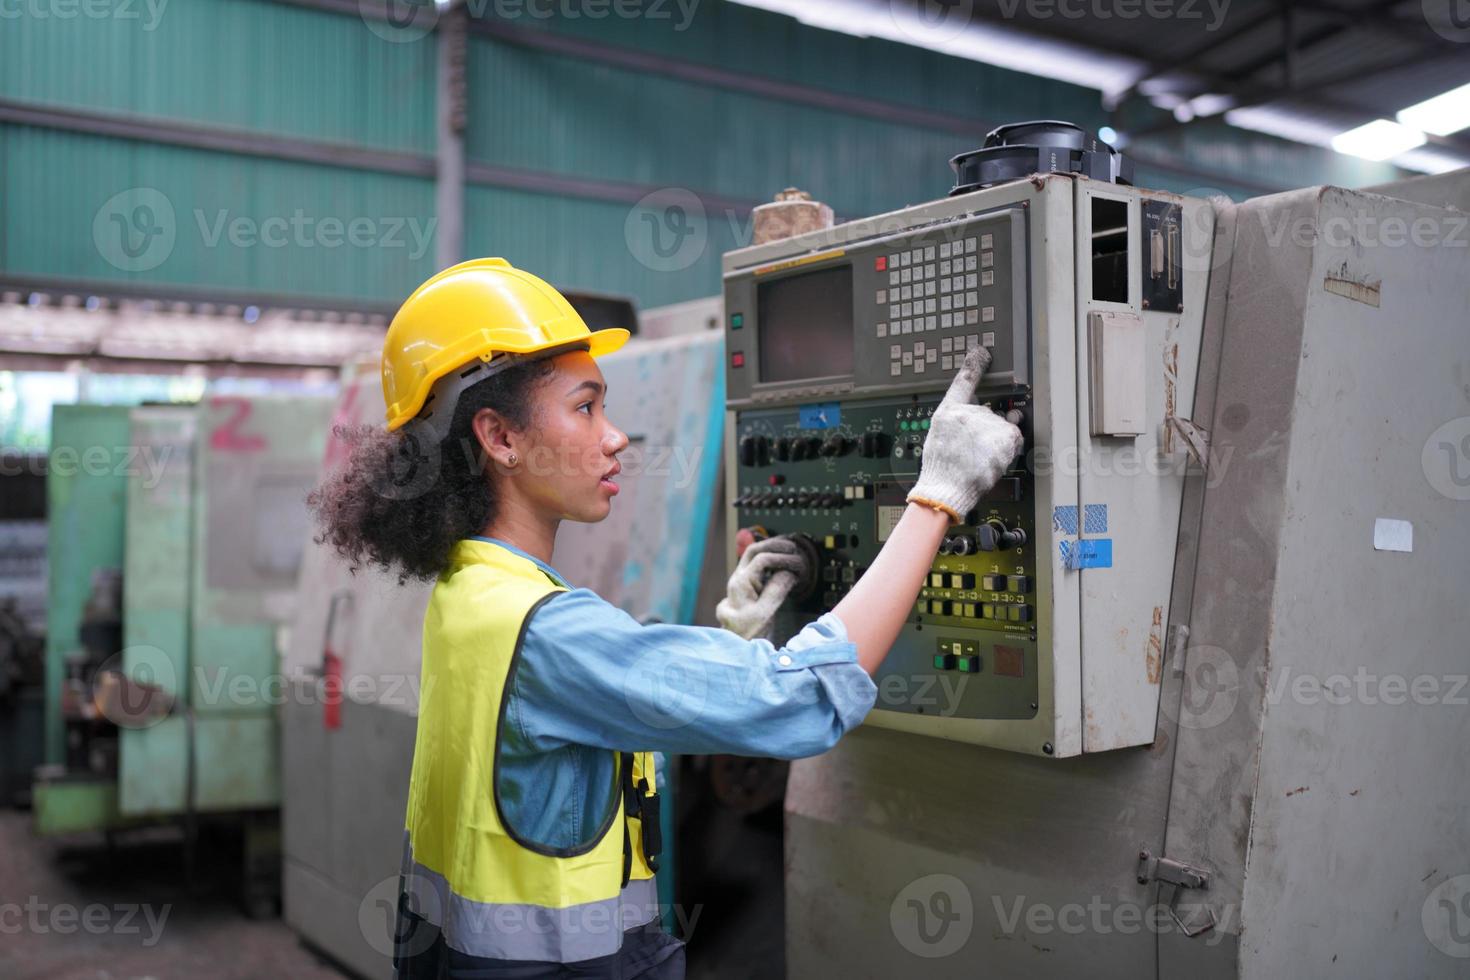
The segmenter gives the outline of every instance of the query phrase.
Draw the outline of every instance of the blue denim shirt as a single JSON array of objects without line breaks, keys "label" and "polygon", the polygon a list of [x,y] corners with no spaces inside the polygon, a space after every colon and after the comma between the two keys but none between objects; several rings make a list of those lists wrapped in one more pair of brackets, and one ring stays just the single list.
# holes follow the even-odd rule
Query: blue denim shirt
[{"label": "blue denim shirt", "polygon": [[[874,704],[877,688],[861,666],[841,620],[827,612],[779,649],[764,639],[748,640],[721,628],[665,624],[643,625],[587,588],[573,588],[542,603],[529,618],[507,688],[498,772],[504,816],[523,837],[554,848],[582,845],[602,824],[617,791],[613,757],[607,750],[764,756],[789,759],[819,754],[860,723]],[[533,562],[555,583],[569,585],[552,567],[499,539],[481,538]]]}]

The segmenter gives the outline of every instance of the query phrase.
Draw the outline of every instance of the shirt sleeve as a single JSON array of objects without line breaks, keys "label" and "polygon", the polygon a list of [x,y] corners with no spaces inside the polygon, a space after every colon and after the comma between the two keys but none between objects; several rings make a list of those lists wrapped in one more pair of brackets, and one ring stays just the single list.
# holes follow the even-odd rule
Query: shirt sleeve
[{"label": "shirt sleeve", "polygon": [[664,624],[643,625],[587,588],[556,594],[531,613],[509,683],[507,718],[539,752],[574,743],[626,751],[656,751],[691,754],[725,753],[796,759],[824,752],[865,717],[876,699],[876,686],[861,666],[841,620],[827,612],[779,649],[765,639],[747,640],[721,628]]}]

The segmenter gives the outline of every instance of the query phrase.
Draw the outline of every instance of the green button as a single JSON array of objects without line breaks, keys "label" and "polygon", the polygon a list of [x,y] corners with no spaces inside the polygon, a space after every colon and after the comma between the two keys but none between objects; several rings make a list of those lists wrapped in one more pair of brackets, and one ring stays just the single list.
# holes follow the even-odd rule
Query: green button
[{"label": "green button", "polygon": [[929,429],[931,424],[930,420],[926,418],[922,421],[921,426],[925,430]]},{"label": "green button", "polygon": [[731,329],[741,329],[743,326],[743,313],[735,313],[731,315]]},{"label": "green button", "polygon": [[899,425],[900,431],[908,431],[909,427],[909,421],[900,421]]},{"label": "green button", "polygon": [[933,664],[936,669],[945,669],[945,665],[946,655],[940,654],[936,654],[933,659]]}]

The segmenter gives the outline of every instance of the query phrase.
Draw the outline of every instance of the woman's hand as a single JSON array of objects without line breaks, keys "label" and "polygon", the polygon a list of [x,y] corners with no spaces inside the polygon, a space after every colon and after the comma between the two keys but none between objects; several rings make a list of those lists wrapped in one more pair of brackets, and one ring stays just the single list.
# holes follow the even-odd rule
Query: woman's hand
[{"label": "woman's hand", "polygon": [[716,615],[723,627],[747,639],[766,634],[779,608],[796,584],[814,571],[808,567],[808,560],[793,540],[785,537],[773,537],[755,543],[746,548],[728,582],[727,595],[716,607]]},{"label": "woman's hand", "polygon": [[970,348],[946,395],[932,418],[924,446],[919,479],[907,496],[907,501],[926,504],[948,514],[953,524],[961,523],[983,494],[993,487],[1023,446],[1023,436],[1018,427],[987,407],[972,403],[975,389],[990,361],[989,351],[983,347]]},{"label": "woman's hand", "polygon": [[1004,471],[1021,447],[1024,439],[1016,425],[971,402],[977,385],[990,359],[984,347],[971,349],[931,422],[919,479],[908,496],[909,504],[875,560],[833,611],[842,621],[857,649],[858,662],[871,674],[876,673],[908,617],[950,523],[960,521]]}]

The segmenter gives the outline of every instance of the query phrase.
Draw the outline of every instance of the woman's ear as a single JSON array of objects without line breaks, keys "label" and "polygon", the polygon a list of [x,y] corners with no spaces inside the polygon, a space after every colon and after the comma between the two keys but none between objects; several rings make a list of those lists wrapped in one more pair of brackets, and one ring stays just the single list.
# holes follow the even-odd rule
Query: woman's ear
[{"label": "woman's ear", "polygon": [[489,461],[503,468],[513,467],[519,460],[518,454],[511,443],[513,433],[502,416],[491,408],[481,408],[472,418],[472,429],[481,450]]}]

